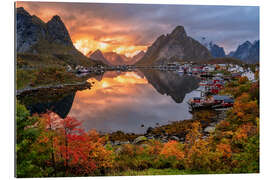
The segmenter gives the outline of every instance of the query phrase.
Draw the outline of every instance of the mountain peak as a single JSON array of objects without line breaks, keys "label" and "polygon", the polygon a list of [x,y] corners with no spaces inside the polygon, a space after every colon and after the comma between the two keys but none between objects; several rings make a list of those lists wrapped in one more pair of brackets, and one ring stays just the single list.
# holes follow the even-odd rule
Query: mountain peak
[{"label": "mountain peak", "polygon": [[56,25],[57,24],[61,26],[65,26],[63,22],[60,17],[61,16],[55,15],[46,23],[48,24],[52,24]]},{"label": "mountain peak", "polygon": [[89,57],[91,59],[96,61],[100,61],[105,64],[110,65],[112,64],[109,62],[108,61],[104,56],[102,52],[98,49],[94,51]]},{"label": "mountain peak", "polygon": [[180,26],[178,26],[174,29],[170,35],[171,36],[179,36],[183,37],[186,36],[186,32],[184,28],[185,27],[178,25]]},{"label": "mountain peak", "polygon": [[180,61],[185,61],[194,60],[198,61],[207,59],[211,58],[211,55],[207,48],[205,47],[197,41],[187,35],[185,30],[183,26],[177,26],[171,33],[171,34],[165,36],[163,35],[157,38],[157,40],[149,47],[148,48],[145,54],[136,64],[165,64],[169,62]]},{"label": "mountain peak", "polygon": [[23,7],[20,7],[16,8],[16,13],[18,14],[22,14],[27,16],[31,16]]},{"label": "mountain peak", "polygon": [[254,41],[253,45],[250,41],[245,41],[244,43],[239,45],[234,53],[231,53],[228,55],[238,59],[245,61],[243,62],[251,63],[255,63],[259,61],[259,41]]},{"label": "mountain peak", "polygon": [[97,49],[94,53],[102,54],[101,50]]},{"label": "mountain peak", "polygon": [[61,18],[59,17],[61,16],[55,15],[54,15],[51,20],[56,21],[61,21],[62,22]]},{"label": "mountain peak", "polygon": [[243,44],[243,46],[252,46],[252,43],[251,42],[247,40],[247,42],[246,40]]},{"label": "mountain peak", "polygon": [[69,33],[60,17],[58,15],[54,15],[51,20],[47,22],[47,28],[51,38],[50,39],[51,42],[55,42],[61,44],[63,44],[69,46],[73,46],[73,44],[70,37]]}]

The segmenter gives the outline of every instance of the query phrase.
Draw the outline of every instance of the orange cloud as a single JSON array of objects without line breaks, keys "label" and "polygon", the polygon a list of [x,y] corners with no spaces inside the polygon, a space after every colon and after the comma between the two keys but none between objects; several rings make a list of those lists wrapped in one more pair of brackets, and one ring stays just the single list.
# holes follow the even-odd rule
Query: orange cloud
[{"label": "orange cloud", "polygon": [[[123,42],[119,41],[119,44],[115,44],[112,42],[101,39],[100,41],[92,39],[88,37],[88,38],[82,37],[84,38],[78,38],[78,40],[75,40],[73,44],[74,44],[74,46],[84,54],[86,55],[88,52],[92,51],[92,52],[98,49],[104,52],[115,52],[119,54],[123,54],[127,56],[127,57],[131,57],[137,54],[142,50],[146,50],[147,48],[147,46],[139,46],[129,45],[128,43],[126,46],[124,40]],[[114,40],[111,38],[106,38],[112,40]]]}]

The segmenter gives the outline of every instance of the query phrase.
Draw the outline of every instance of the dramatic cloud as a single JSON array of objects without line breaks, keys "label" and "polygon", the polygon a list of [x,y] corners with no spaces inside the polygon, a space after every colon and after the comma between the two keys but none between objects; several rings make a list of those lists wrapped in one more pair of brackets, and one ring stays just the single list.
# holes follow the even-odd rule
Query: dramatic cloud
[{"label": "dramatic cloud", "polygon": [[189,36],[198,39],[205,37],[224,47],[227,52],[235,49],[241,43],[247,40],[253,41],[259,38],[259,7],[235,6],[203,6],[181,5],[158,5],[124,4],[108,4],[86,3],[64,3],[24,2],[17,2],[16,7],[23,6],[29,12],[36,15],[46,22],[55,14],[59,15],[66,25],[70,33],[74,45],[84,53],[98,49],[105,51],[114,51],[120,53],[124,53],[131,56],[142,50],[146,50],[149,45],[160,35],[170,33],[176,25],[180,25],[184,26]]}]

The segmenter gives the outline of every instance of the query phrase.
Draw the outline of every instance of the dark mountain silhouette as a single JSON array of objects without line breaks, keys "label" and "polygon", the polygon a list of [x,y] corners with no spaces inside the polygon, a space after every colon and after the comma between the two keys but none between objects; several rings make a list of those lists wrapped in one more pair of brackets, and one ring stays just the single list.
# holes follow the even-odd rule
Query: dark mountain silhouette
[{"label": "dark mountain silhouette", "polygon": [[244,42],[243,44],[239,45],[235,51],[229,53],[228,56],[239,59],[245,62],[246,63],[258,63],[259,61],[259,40],[257,40],[252,43],[249,41]]},{"label": "dark mountain silhouette", "polygon": [[194,61],[198,61],[207,59],[211,58],[211,55],[207,48],[205,47],[197,41],[187,35],[183,26],[177,26],[170,34],[166,35],[162,35],[148,48],[146,53],[141,60],[136,63],[137,64],[162,64],[174,61],[185,61],[189,60]]},{"label": "dark mountain silhouette", "polygon": [[18,54],[26,54],[45,55],[49,58],[51,57],[59,59],[59,61],[63,61],[68,64],[79,65],[94,65],[97,63],[91,61],[74,47],[68,31],[65,25],[59,16],[55,15],[46,23],[36,16],[35,15],[31,16],[23,7],[18,7],[20,8],[16,8],[16,50]]}]

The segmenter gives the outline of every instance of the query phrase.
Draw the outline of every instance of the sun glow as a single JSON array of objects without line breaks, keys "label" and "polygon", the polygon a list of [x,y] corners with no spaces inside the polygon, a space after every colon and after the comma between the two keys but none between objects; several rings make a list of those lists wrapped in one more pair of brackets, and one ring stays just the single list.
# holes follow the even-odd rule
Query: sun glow
[{"label": "sun glow", "polygon": [[105,81],[101,84],[102,88],[104,88],[109,87],[109,83]]},{"label": "sun glow", "polygon": [[98,41],[91,39],[83,39],[75,40],[74,47],[77,49],[85,55],[86,55],[90,52],[92,52],[98,49],[102,51],[103,52],[114,52],[118,54],[123,54],[128,57],[132,57],[137,54],[142,50],[146,50],[147,48],[147,46],[140,46],[126,45],[122,45],[111,43],[111,44],[109,43],[115,39],[109,38],[104,38],[106,39],[102,39],[102,41]]},{"label": "sun glow", "polygon": [[109,45],[107,43],[99,42],[98,49],[103,50],[105,50]]}]

